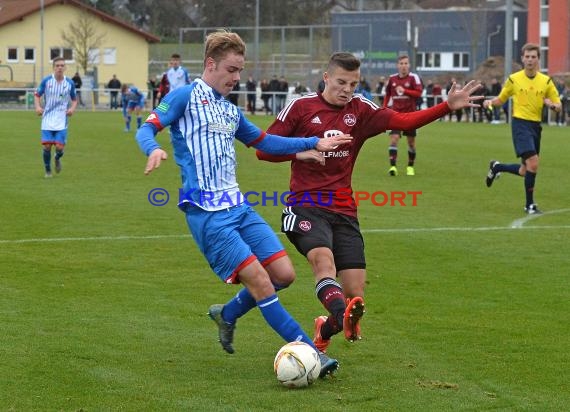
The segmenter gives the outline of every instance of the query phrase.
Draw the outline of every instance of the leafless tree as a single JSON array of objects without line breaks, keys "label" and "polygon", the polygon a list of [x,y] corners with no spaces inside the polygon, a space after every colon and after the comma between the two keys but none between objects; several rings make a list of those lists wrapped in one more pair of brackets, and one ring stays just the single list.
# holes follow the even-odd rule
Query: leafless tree
[{"label": "leafless tree", "polygon": [[81,11],[76,21],[69,24],[66,30],[61,30],[61,35],[65,46],[73,50],[75,60],[85,73],[90,65],[93,65],[100,56],[98,54],[98,49],[103,43],[106,33],[100,33],[97,29],[97,19],[87,12]]}]

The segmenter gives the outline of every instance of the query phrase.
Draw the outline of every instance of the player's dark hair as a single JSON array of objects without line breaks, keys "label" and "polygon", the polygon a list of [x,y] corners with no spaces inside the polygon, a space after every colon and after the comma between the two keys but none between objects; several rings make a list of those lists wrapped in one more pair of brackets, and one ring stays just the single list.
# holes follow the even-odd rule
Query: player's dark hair
[{"label": "player's dark hair", "polygon": [[171,58],[179,59],[181,58],[180,54],[176,53],[175,53],[171,55]]},{"label": "player's dark hair", "polygon": [[359,69],[361,64],[360,60],[352,54],[347,52],[334,52],[330,58],[328,65],[327,71],[331,72],[334,67],[339,67],[347,71],[355,71]]},{"label": "player's dark hair", "polygon": [[60,56],[56,57],[52,60],[52,66],[55,66],[55,63],[59,61],[63,61],[65,64],[65,58]]},{"label": "player's dark hair", "polygon": [[532,43],[527,43],[521,47],[521,56],[524,56],[525,52],[530,51],[536,51],[537,53],[537,57],[540,58],[540,46],[536,44]]},{"label": "player's dark hair", "polygon": [[408,59],[409,61],[409,56],[407,54],[403,54],[399,56],[398,55],[397,61],[399,62],[404,59]]}]

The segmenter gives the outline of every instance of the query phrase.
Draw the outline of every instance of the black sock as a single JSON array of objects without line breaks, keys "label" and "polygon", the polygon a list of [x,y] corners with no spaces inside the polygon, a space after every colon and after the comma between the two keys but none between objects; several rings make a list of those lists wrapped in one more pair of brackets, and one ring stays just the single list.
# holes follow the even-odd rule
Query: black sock
[{"label": "black sock", "polygon": [[321,330],[321,335],[324,339],[328,339],[333,335],[341,331],[342,329],[344,313],[346,308],[345,297],[341,287],[333,278],[324,278],[319,281],[316,286],[316,295],[330,315],[327,321]]},{"label": "black sock", "polygon": [[395,167],[397,159],[398,151],[397,147],[394,146],[390,146],[389,149],[389,157],[390,165]]},{"label": "black sock", "polygon": [[51,170],[51,165],[50,167],[51,159],[51,150],[49,150],[43,149],[43,159],[46,172],[50,172]]},{"label": "black sock", "polygon": [[534,203],[534,197],[533,199],[535,182],[536,177],[536,173],[531,172],[527,170],[525,176],[524,175],[524,180],[526,199],[526,207],[528,207],[532,204]]},{"label": "black sock", "polygon": [[506,164],[500,163],[493,167],[493,172],[496,173],[503,172],[507,172],[512,174],[519,175],[520,164]]},{"label": "black sock", "polygon": [[415,162],[416,157],[416,153],[415,149],[408,149],[408,166],[413,166]]}]

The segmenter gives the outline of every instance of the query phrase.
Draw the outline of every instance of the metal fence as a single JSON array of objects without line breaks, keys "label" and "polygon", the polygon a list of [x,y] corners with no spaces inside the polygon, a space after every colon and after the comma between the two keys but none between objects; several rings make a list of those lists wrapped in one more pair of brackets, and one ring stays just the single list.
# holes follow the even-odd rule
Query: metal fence
[{"label": "metal fence", "polygon": [[[441,119],[442,121],[459,122],[471,122],[508,123],[511,111],[507,108],[499,108],[493,113],[477,108],[470,108],[454,112]],[[290,87],[288,92],[272,92],[266,93],[267,99],[263,100],[261,90],[257,87],[255,102],[255,114],[276,115],[290,100],[302,96],[294,92],[294,88]],[[0,88],[0,109],[19,110],[34,110],[34,88]],[[97,89],[81,90],[81,99],[78,109],[89,111],[110,111],[110,89]],[[570,107],[566,106],[562,115],[558,116],[545,108],[543,115],[543,123],[552,125],[565,126],[570,118]],[[250,92],[241,89],[240,91],[231,92],[237,96],[237,106],[241,108],[244,113],[252,113],[247,101],[247,96]],[[446,100],[446,96],[436,96],[424,94],[418,101],[418,109],[425,109],[429,100],[433,99],[433,105]],[[144,111],[149,112],[155,107],[158,102],[154,101],[150,91],[141,89],[146,97]],[[384,95],[371,93],[373,101],[381,104]]]}]

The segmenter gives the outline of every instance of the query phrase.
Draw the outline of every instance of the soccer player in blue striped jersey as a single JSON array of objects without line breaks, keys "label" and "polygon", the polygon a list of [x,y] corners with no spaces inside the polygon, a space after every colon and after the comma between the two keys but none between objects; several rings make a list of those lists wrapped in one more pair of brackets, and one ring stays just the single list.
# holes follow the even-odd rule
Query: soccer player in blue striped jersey
[{"label": "soccer player in blue striped jersey", "polygon": [[[243,113],[225,98],[239,80],[245,63],[245,43],[237,34],[219,30],[207,36],[205,44],[204,69],[202,76],[190,84],[168,93],[139,130],[136,138],[142,150],[148,157],[145,175],[158,168],[167,155],[155,139],[156,134],[169,125],[176,164],[180,167],[184,194],[179,204],[194,239],[213,270],[222,281],[229,284],[241,283],[244,287],[225,305],[211,305],[208,314],[217,324],[220,343],[226,352],[233,353],[234,331],[237,319],[257,306],[267,323],[287,342],[300,340],[316,348],[311,339],[280,303],[276,291],[287,287],[295,280],[295,272],[283,246],[270,226],[244,201],[236,179],[236,156],[233,139],[268,152],[285,155],[312,149],[313,159],[324,164],[324,157],[320,152],[351,142],[351,136],[344,135],[328,138],[285,138],[265,133],[246,119]],[[320,352],[322,377],[336,370],[339,362]]]},{"label": "soccer player in blue striped jersey", "polygon": [[[38,115],[42,116],[41,129],[41,141],[43,148],[43,158],[45,169],[45,178],[52,178],[51,163],[51,148],[55,145],[55,170],[58,174],[62,168],[61,161],[67,139],[68,116],[73,114],[77,105],[77,100],[74,82],[69,78],[64,75],[65,67],[65,59],[61,57],[56,57],[53,61],[54,74],[44,77],[34,95],[35,106],[35,110]],[[42,96],[44,105],[42,106]]]}]

